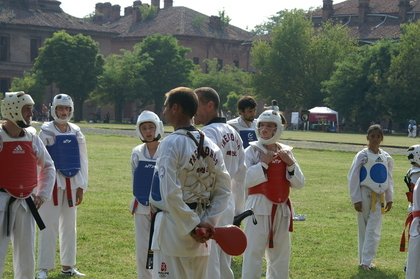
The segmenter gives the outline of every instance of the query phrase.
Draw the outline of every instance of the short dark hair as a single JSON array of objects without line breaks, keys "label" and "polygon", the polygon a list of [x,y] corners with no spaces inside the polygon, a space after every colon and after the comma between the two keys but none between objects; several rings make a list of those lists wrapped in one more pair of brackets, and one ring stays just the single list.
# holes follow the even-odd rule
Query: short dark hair
[{"label": "short dark hair", "polygon": [[219,94],[218,94],[216,90],[210,87],[201,87],[194,90],[199,100],[204,103],[209,103],[207,102],[212,101],[214,104],[215,110],[218,110],[220,102]]},{"label": "short dark hair", "polygon": [[368,135],[374,131],[378,131],[381,135],[383,139],[384,135],[381,125],[377,124],[372,124],[374,125],[370,125],[367,131],[367,135]]},{"label": "short dark hair", "polygon": [[166,98],[166,105],[168,105],[170,109],[174,104],[178,104],[182,109],[183,113],[191,118],[193,118],[196,113],[198,105],[198,100],[197,96],[191,88],[185,87],[178,87],[171,90],[165,94]]},{"label": "short dark hair", "polygon": [[243,112],[247,108],[253,109],[256,108],[257,104],[255,100],[252,96],[242,96],[238,101],[237,105],[238,111]]}]

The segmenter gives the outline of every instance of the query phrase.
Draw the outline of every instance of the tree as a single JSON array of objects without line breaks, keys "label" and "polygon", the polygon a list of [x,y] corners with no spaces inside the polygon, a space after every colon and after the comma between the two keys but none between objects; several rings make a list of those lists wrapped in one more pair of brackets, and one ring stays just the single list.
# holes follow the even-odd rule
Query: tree
[{"label": "tree", "polygon": [[[196,68],[191,77],[191,83],[193,88],[196,88],[206,86],[211,87],[219,93],[221,105],[223,106],[228,100],[228,95],[233,93],[242,95],[245,94],[252,94],[253,90],[251,88],[251,75],[236,67],[229,65],[225,65],[221,70],[216,59],[211,59],[204,61],[207,71],[203,72],[200,67]],[[232,110],[236,112],[236,109]]]},{"label": "tree", "polygon": [[34,99],[36,105],[41,104],[43,96],[45,89],[45,85],[35,73],[31,72],[25,72],[23,77],[21,78],[17,78],[13,79],[11,87],[11,91],[23,91],[26,93],[30,94],[33,99]]},{"label": "tree", "polygon": [[335,63],[351,53],[356,49],[356,42],[350,36],[346,27],[327,23],[319,28],[314,28],[311,20],[307,18],[302,10],[280,11],[272,23],[277,25],[266,27],[269,32],[269,40],[262,40],[255,43],[251,52],[252,62],[257,71],[252,82],[262,98],[267,99],[277,99],[282,110],[299,109],[306,109],[318,105],[322,105],[325,96],[321,90],[321,83],[329,78],[335,68]]},{"label": "tree", "polygon": [[391,117],[389,106],[386,101],[385,97],[389,91],[388,81],[390,64],[396,51],[396,46],[393,42],[383,40],[371,46],[365,46],[361,48],[357,54],[350,56],[339,64],[337,69],[329,80],[323,83],[324,88],[327,95],[326,100],[327,104],[339,111],[341,115],[347,119],[347,123],[354,123],[358,129],[364,130],[369,126],[372,121],[376,122],[380,122]]},{"label": "tree", "polygon": [[106,58],[103,69],[103,73],[99,76],[97,88],[91,97],[102,103],[109,103],[115,105],[115,120],[118,122],[122,122],[122,118],[124,114],[124,106],[128,101],[141,100],[145,102],[150,96],[146,81],[143,80],[143,75],[139,74],[143,72],[145,67],[149,64],[149,60],[137,60],[131,51],[124,51],[123,55],[111,55]]},{"label": "tree", "polygon": [[133,52],[135,59],[140,61],[145,60],[150,61],[139,73],[147,83],[147,85],[155,105],[155,111],[159,112],[162,108],[164,99],[164,94],[175,87],[189,84],[189,77],[190,73],[193,68],[193,62],[185,57],[189,49],[183,47],[179,45],[177,39],[171,36],[157,34],[146,37],[142,42],[135,45]]},{"label": "tree", "polygon": [[420,119],[420,113],[416,105],[420,103],[420,94],[419,90],[420,86],[420,35],[420,22],[403,25],[402,30],[402,34],[400,38],[399,52],[392,61],[390,69],[390,76],[389,80],[390,86],[390,92],[386,97],[393,113],[394,121],[406,124],[408,119]]},{"label": "tree", "polygon": [[39,55],[34,64],[34,72],[48,84],[55,83],[62,92],[71,95],[75,104],[75,121],[80,121],[83,116],[83,104],[92,90],[96,87],[97,81],[97,77],[101,72],[103,64],[103,59],[98,53],[98,45],[91,37],[80,34],[74,36],[70,35],[64,31],[55,32],[52,37],[46,40],[44,45],[40,50]]}]

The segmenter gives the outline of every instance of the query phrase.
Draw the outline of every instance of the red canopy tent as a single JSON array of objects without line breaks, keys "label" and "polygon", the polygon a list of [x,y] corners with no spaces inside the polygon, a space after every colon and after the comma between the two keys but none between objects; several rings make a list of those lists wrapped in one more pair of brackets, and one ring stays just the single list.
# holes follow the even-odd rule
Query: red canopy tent
[{"label": "red canopy tent", "polygon": [[321,125],[329,131],[338,131],[338,112],[335,111],[327,107],[315,107],[311,109],[309,109],[309,119],[308,119],[310,124]]}]

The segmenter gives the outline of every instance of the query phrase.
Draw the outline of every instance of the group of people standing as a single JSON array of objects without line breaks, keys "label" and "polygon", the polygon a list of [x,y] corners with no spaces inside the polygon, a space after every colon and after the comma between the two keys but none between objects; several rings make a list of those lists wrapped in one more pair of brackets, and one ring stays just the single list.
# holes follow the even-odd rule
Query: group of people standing
[{"label": "group of people standing", "polygon": [[[194,90],[186,87],[179,87],[167,92],[163,113],[165,121],[174,128],[174,132],[168,135],[162,141],[163,133],[162,123],[157,115],[149,111],[143,111],[138,117],[136,128],[137,134],[143,142],[132,150],[133,194],[132,211],[135,215],[136,233],[136,247],[138,278],[235,278],[231,266],[231,257],[221,250],[212,237],[216,227],[232,224],[234,217],[251,208],[254,217],[245,219],[245,233],[249,241],[243,257],[242,278],[261,278],[264,252],[267,258],[266,278],[289,278],[290,247],[293,216],[289,193],[291,187],[300,188],[304,186],[304,176],[292,152],[292,148],[279,142],[285,123],[284,119],[277,110],[266,110],[256,119],[256,100],[249,96],[244,96],[238,102],[239,117],[228,121],[220,115],[220,97],[212,87],[202,87]],[[196,233],[198,228],[206,230],[205,234]],[[202,125],[201,131],[194,125]]]},{"label": "group of people standing", "polygon": [[31,125],[34,102],[31,96],[22,92],[7,92],[0,108],[5,121],[0,128],[0,278],[3,278],[4,263],[7,253],[8,244],[12,240],[13,250],[13,267],[15,279],[35,279],[35,223],[39,226],[38,243],[37,279],[48,279],[48,271],[54,268],[56,247],[56,241],[59,237],[60,248],[61,274],[81,277],[86,276],[75,268],[76,262],[76,224],[77,206],[81,203],[88,184],[88,161],[85,138],[77,125],[69,122],[73,114],[74,108],[72,98],[65,94],[55,95],[50,112],[55,120],[43,123],[39,136]]},{"label": "group of people standing", "polygon": [[[230,258],[212,238],[216,227],[232,224],[235,216],[251,209],[254,216],[244,220],[244,231],[249,242],[243,255],[242,279],[256,279],[261,277],[264,255],[267,261],[266,278],[289,278],[291,243],[290,234],[293,230],[293,207],[289,197],[291,188],[299,189],[304,186],[305,178],[290,146],[279,142],[286,122],[279,110],[267,109],[256,118],[256,102],[251,96],[244,96],[238,102],[239,117],[228,121],[220,115],[220,99],[218,93],[211,87],[196,88],[178,87],[166,93],[162,116],[175,131],[164,137],[164,126],[158,115],[150,111],[144,111],[137,117],[136,134],[142,143],[132,149],[131,160],[134,196],[130,207],[135,221],[136,258],[138,278],[234,278]],[[76,226],[77,206],[81,203],[88,184],[88,161],[85,138],[78,126],[70,122],[74,109],[72,98],[65,94],[55,95],[51,109],[53,121],[44,123],[38,136],[30,125],[34,103],[30,95],[20,92],[6,93],[0,109],[5,120],[0,129],[0,243],[0,277],[2,277],[8,243],[12,240],[14,279],[33,279],[37,268],[36,279],[45,279],[54,267],[56,238],[59,237],[61,272],[65,275],[81,277],[86,276],[76,269]],[[374,268],[373,262],[380,239],[382,213],[391,210],[393,202],[393,158],[379,146],[383,139],[383,131],[379,125],[371,125],[367,133],[368,146],[356,154],[348,175],[350,197],[358,216],[359,252],[359,265],[366,270]],[[407,173],[406,182],[409,187],[410,212],[406,224],[410,225],[409,255],[407,262],[407,278],[418,278],[420,274],[419,254],[420,180],[420,145],[409,147],[408,158],[412,166]],[[39,226],[38,243],[38,262],[35,268],[35,223]],[[194,125],[203,125],[200,130]]]}]

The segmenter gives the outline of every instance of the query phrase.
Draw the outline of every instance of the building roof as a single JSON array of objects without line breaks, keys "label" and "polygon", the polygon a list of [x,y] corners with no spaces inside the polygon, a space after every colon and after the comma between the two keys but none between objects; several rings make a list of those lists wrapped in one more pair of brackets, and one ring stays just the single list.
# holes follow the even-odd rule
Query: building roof
[{"label": "building roof", "polygon": [[155,17],[149,20],[144,21],[134,22],[132,14],[125,16],[114,22],[105,25],[108,29],[119,33],[121,37],[143,37],[157,33],[176,36],[187,36],[222,39],[229,40],[251,40],[253,35],[249,32],[234,26],[228,25],[222,28],[218,28],[211,22],[220,20],[216,17],[210,17],[186,7],[179,6],[177,7],[171,7],[160,9]]},{"label": "building roof", "polygon": [[[368,19],[361,25],[359,18],[359,0],[349,0],[333,5],[333,12],[331,16],[332,20],[347,26],[350,30],[350,33],[363,42],[370,42],[386,38],[389,39],[398,39],[401,34],[401,29],[400,27],[403,20],[400,17],[400,0],[368,0],[369,6],[366,15]],[[411,0],[406,11],[406,20],[408,22],[417,20],[420,14],[420,0]],[[319,26],[322,20],[323,12],[322,7],[310,12],[315,26]]]}]

